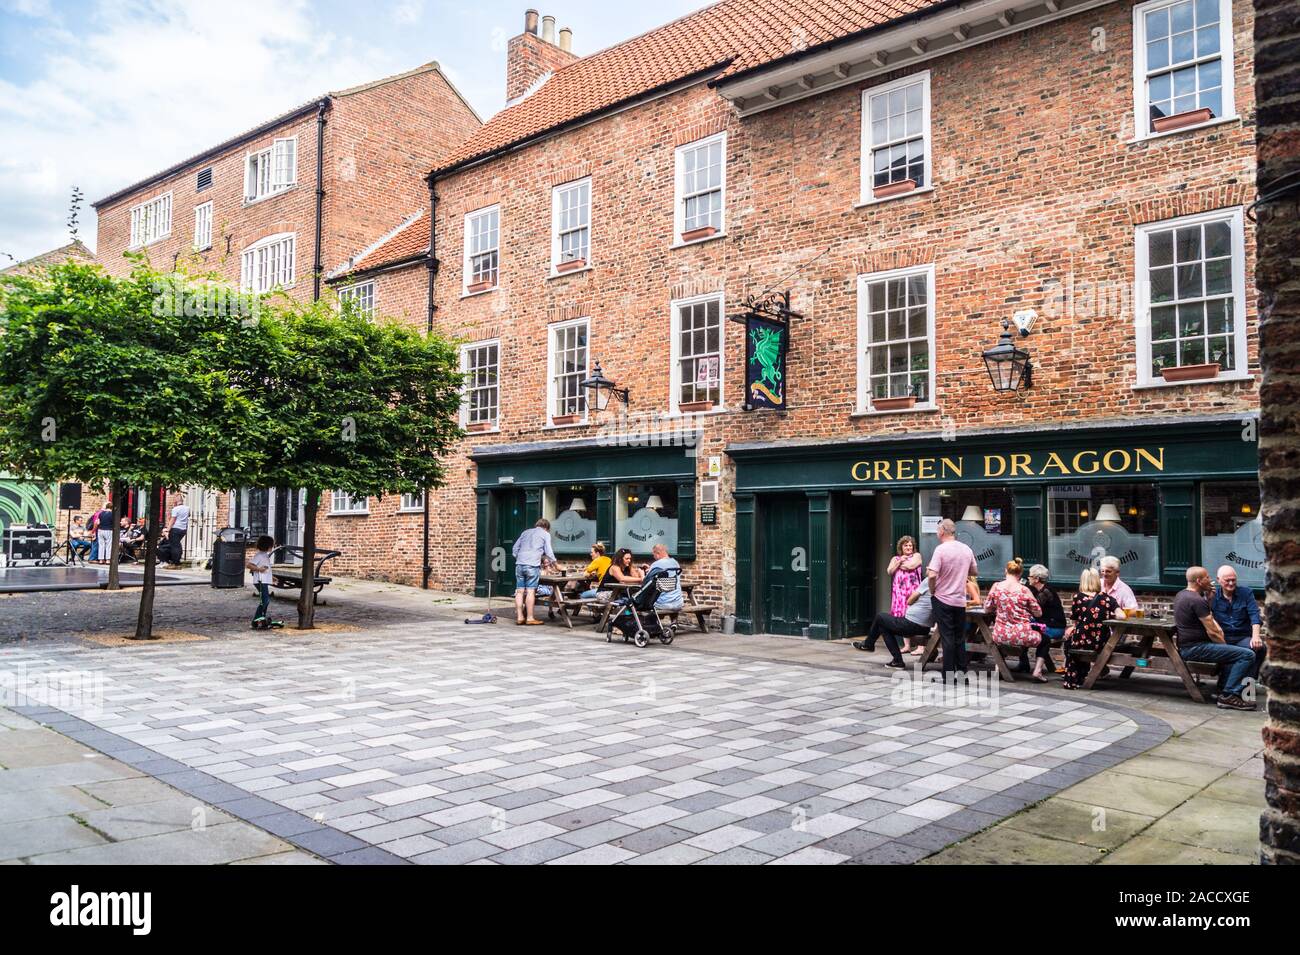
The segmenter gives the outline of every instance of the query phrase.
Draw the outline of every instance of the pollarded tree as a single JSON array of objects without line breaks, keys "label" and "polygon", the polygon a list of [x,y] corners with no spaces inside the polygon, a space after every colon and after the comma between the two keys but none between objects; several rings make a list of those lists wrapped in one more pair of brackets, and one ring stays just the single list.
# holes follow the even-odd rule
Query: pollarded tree
[{"label": "pollarded tree", "polygon": [[[24,276],[6,276],[0,283],[0,443],[0,467],[20,476],[51,482],[74,479],[89,484],[118,483],[149,487],[148,528],[144,581],[135,637],[151,637],[161,489],[189,484],[226,488],[265,470],[267,428],[263,403],[263,323],[255,318],[259,302],[220,285],[179,274],[163,275],[138,260],[129,277],[113,278],[96,265],[69,263]],[[119,530],[114,522],[114,555]]]},{"label": "pollarded tree", "polygon": [[445,483],[442,459],[462,434],[457,420],[463,380],[455,346],[436,336],[422,334],[392,319],[371,319],[355,309],[351,301],[299,303],[282,296],[264,302],[264,324],[267,335],[266,372],[275,399],[268,404],[273,417],[268,443],[276,453],[260,485],[305,489],[303,584],[298,606],[299,628],[312,628],[314,616],[313,588],[317,514],[322,494],[336,490],[359,496],[422,492]]}]

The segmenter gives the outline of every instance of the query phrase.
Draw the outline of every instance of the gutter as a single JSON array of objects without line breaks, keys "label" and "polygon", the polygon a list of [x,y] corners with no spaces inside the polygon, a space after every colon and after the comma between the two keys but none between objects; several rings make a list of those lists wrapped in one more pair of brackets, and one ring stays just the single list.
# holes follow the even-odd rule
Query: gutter
[{"label": "gutter", "polygon": [[315,248],[313,272],[313,301],[319,301],[321,292],[321,283],[323,272],[323,206],[325,195],[323,180],[326,114],[330,102],[327,97],[317,103],[316,182],[315,232]]},{"label": "gutter", "polygon": [[[429,247],[426,257],[428,276],[427,310],[426,321],[426,336],[432,336],[435,309],[435,285],[439,264],[436,254],[436,208],[438,199],[435,187],[437,172],[432,170],[427,177],[429,196],[430,234]],[[431,573],[430,556],[430,500],[429,489],[425,487],[423,497],[423,526],[422,589],[429,589]]]}]

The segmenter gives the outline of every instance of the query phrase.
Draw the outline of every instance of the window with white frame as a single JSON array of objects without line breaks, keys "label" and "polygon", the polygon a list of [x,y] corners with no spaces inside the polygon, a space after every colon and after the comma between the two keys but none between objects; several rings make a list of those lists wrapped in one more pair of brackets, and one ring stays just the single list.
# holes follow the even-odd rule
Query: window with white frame
[{"label": "window with white frame", "polygon": [[168,192],[134,207],[130,211],[130,223],[131,247],[140,247],[167,237],[171,231],[172,205],[172,193]]},{"label": "window with white frame", "polygon": [[551,325],[549,331],[549,403],[551,416],[558,419],[573,416],[583,417],[587,414],[585,396],[580,384],[588,375],[588,356],[589,322],[586,318]]},{"label": "window with white frame", "polygon": [[691,410],[701,410],[696,403],[707,402],[716,407],[722,404],[722,378],[723,302],[721,294],[673,303],[672,339],[672,410],[681,410],[682,406],[696,406]]},{"label": "window with white frame", "polygon": [[282,191],[296,184],[296,137],[274,139],[272,146],[248,155],[246,163],[246,181],[245,194],[246,200],[251,202]]},{"label": "window with white frame", "polygon": [[210,249],[212,245],[212,225],[213,203],[209,201],[195,207],[194,240],[194,249],[198,251]]},{"label": "window with white frame", "polygon": [[1234,116],[1233,89],[1231,0],[1155,0],[1134,7],[1134,94],[1139,137]]},{"label": "window with white frame", "polygon": [[915,404],[929,406],[932,402],[934,382],[934,337],[933,266],[859,276],[859,341],[858,404],[860,412],[869,410],[875,402],[893,398],[899,399],[914,398]]},{"label": "window with white frame", "polygon": [[578,263],[586,264],[590,257],[590,223],[591,181],[590,178],[556,187],[553,191],[553,251],[552,260],[554,268],[559,270],[565,267],[577,267]]},{"label": "window with white frame", "polygon": [[1136,251],[1139,384],[1158,383],[1168,369],[1186,366],[1217,364],[1220,372],[1242,372],[1245,363],[1245,280],[1242,212],[1239,208],[1138,226]]},{"label": "window with white frame", "polygon": [[355,311],[367,317],[373,317],[375,313],[375,282],[367,281],[340,288],[338,294],[340,305],[351,302]]},{"label": "window with white frame", "polygon": [[462,346],[461,354],[462,370],[465,376],[463,415],[463,424],[468,425],[495,425],[498,419],[500,398],[499,373],[499,341],[489,341]]},{"label": "window with white frame", "polygon": [[928,71],[863,91],[864,143],[863,199],[882,198],[930,185],[930,75]]},{"label": "window with white frame", "polygon": [[337,515],[356,514],[369,514],[368,497],[361,495],[353,495],[343,491],[334,490],[331,496],[331,514]]},{"label": "window with white frame", "polygon": [[723,232],[724,224],[726,137],[723,132],[699,141],[679,147],[676,151],[676,191],[675,233],[677,241],[697,241]]},{"label": "window with white frame", "polygon": [[295,256],[296,234],[277,234],[258,241],[243,251],[241,259],[241,287],[246,291],[261,293],[267,292],[277,287],[291,287],[295,280]]},{"label": "window with white frame", "polygon": [[495,206],[467,214],[465,221],[465,259],[464,268],[466,289],[470,291],[480,291],[496,286],[499,278],[499,231],[500,225],[499,208]]},{"label": "window with white frame", "polygon": [[422,511],[424,506],[424,496],[422,492],[404,493],[401,496],[399,511],[404,512]]}]

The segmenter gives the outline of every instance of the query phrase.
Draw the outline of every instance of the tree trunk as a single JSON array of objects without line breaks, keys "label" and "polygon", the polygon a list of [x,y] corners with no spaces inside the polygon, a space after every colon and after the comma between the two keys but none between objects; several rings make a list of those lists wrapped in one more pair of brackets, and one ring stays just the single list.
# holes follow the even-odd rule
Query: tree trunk
[{"label": "tree trunk", "polygon": [[[1268,658],[1261,677],[1268,691],[1268,722],[1263,730],[1267,808],[1261,815],[1261,861],[1266,864],[1300,864],[1300,543],[1300,479],[1297,468],[1300,463],[1300,273],[1296,265],[1296,251],[1300,246],[1300,194],[1293,189],[1257,206],[1257,282],[1259,297],[1261,386],[1260,391],[1260,446],[1261,512],[1268,569],[1266,604]],[[1260,197],[1277,189],[1287,177],[1300,178],[1300,124],[1295,91],[1300,90],[1300,61],[1293,52],[1300,44],[1300,24],[1287,0],[1255,0],[1257,186]]]},{"label": "tree trunk", "polygon": [[156,573],[156,557],[160,533],[159,508],[161,489],[161,481],[155,478],[151,483],[149,493],[146,532],[145,564],[140,602],[134,639],[139,640],[154,639],[152,632]]},{"label": "tree trunk", "polygon": [[119,576],[120,540],[121,533],[120,520],[124,510],[124,487],[122,482],[115,481],[110,483],[110,491],[113,519],[111,531],[111,542],[109,558],[109,575],[106,589],[114,591],[121,589]]},{"label": "tree trunk", "polygon": [[310,629],[314,627],[314,581],[317,517],[320,495],[319,489],[307,488],[304,508],[303,527],[303,549],[302,588],[298,603],[298,629]]}]

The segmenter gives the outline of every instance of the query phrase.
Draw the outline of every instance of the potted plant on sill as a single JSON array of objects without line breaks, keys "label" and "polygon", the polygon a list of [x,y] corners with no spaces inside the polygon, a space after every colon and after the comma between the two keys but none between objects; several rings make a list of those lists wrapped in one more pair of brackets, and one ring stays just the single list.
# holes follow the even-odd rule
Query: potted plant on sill
[{"label": "potted plant on sill", "polygon": [[710,225],[697,228],[685,231],[681,234],[681,241],[685,243],[694,241],[712,236],[718,234],[718,229]]},{"label": "potted plant on sill", "polygon": [[494,284],[491,280],[482,280],[468,285],[467,289],[467,293],[472,294],[488,290],[492,288]]},{"label": "potted plant on sill", "polygon": [[872,397],[872,408],[876,411],[894,411],[910,409],[916,405],[916,396],[910,393],[902,396],[878,397]]},{"label": "potted plant on sill", "polygon": [[485,432],[493,430],[494,426],[492,422],[474,422],[467,425],[466,430],[470,432]]},{"label": "potted plant on sill", "polygon": [[576,258],[563,261],[556,265],[555,270],[557,274],[564,274],[582,269],[586,266],[586,262],[585,258]]},{"label": "potted plant on sill", "polygon": [[873,198],[882,199],[900,195],[913,191],[917,188],[917,182],[911,178],[875,186],[873,190]]},{"label": "potted plant on sill", "polygon": [[712,410],[715,403],[711,400],[698,400],[700,401],[683,402],[679,403],[678,409],[682,414],[705,412]]},{"label": "potted plant on sill", "polygon": [[1213,118],[1213,111],[1207,107],[1167,116],[1153,117],[1152,126],[1154,132],[1166,132],[1204,123]]},{"label": "potted plant on sill", "polygon": [[581,416],[577,414],[566,414],[564,415],[556,415],[552,417],[552,424],[557,426],[575,424],[581,420]]}]

